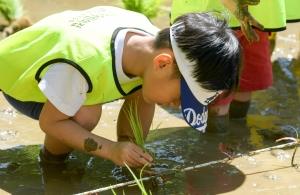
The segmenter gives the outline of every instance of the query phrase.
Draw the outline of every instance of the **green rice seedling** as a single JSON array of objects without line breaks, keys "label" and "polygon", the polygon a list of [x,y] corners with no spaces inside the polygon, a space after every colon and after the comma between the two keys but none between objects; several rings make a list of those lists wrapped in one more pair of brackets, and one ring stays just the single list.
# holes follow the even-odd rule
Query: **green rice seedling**
[{"label": "green rice seedling", "polygon": [[0,12],[6,20],[10,23],[12,22],[23,15],[24,14],[23,5],[22,1],[20,0],[0,0]]},{"label": "green rice seedling", "polygon": [[6,20],[7,24],[0,25],[0,31],[2,31],[2,38],[5,38],[15,33],[32,25],[33,25],[33,23],[29,16],[25,16],[25,12],[23,9],[23,1],[21,0],[0,0],[0,13],[4,18]]},{"label": "green rice seedling", "polygon": [[[132,104],[131,103],[128,109],[124,108],[124,112],[129,122],[133,132],[134,137],[133,138],[130,134],[129,136],[130,140],[135,143],[141,148],[144,150],[142,151],[147,151],[153,158],[153,163],[155,164],[156,162],[154,153],[146,149],[145,144],[142,125],[140,117],[138,113],[137,106],[134,106],[134,109]],[[161,124],[161,123],[156,127],[155,132],[156,133],[158,129],[158,128]],[[134,105],[137,105],[137,101],[136,104]]]},{"label": "green rice seedling", "polygon": [[122,0],[125,6],[125,9],[132,11],[138,12],[143,14],[150,19],[153,18],[157,17],[161,12],[159,11],[159,7],[162,5],[163,1],[164,0]]},{"label": "green rice seedling", "polygon": [[[141,182],[142,177],[142,173],[144,169],[147,165],[146,163],[142,169],[141,168],[140,175],[140,180],[139,180],[130,168],[126,163],[124,163],[125,165],[128,169],[132,175],[138,186],[141,191],[142,195],[148,195],[147,191],[146,190],[142,181]],[[116,195],[116,194],[113,189],[111,189],[114,195]],[[152,195],[151,191],[149,189],[149,195]],[[123,194],[125,195],[124,191]]]},{"label": "green rice seedling", "polygon": [[145,151],[145,142],[143,134],[143,130],[141,121],[140,117],[138,113],[137,107],[136,105],[134,109],[131,103],[128,109],[124,109],[125,114],[129,122],[133,132],[134,136],[134,139],[133,137],[129,135],[130,140],[133,142],[134,142],[141,148]]},{"label": "green rice seedling", "polygon": [[295,142],[296,143],[298,143],[298,145],[295,145],[295,146],[292,158],[291,165],[291,166],[295,167],[299,167],[298,166],[297,164],[294,164],[294,159],[298,146],[300,143],[300,139],[299,139],[297,130],[295,128],[291,127],[296,133],[296,138],[290,137],[286,137],[278,139],[275,141],[278,142],[284,140],[291,140]]},{"label": "green rice seedling", "polygon": [[[137,184],[140,189],[142,193],[142,195],[148,195],[148,193],[147,193],[142,181],[140,180],[138,180],[138,179],[128,165],[125,163],[126,166],[131,173],[137,183]],[[144,169],[147,165],[146,163],[142,169],[141,168],[140,175],[140,179],[142,179],[142,174]],[[150,190],[150,195],[152,195],[151,191]]]},{"label": "green rice seedling", "polygon": [[[130,140],[135,143],[146,152],[147,152],[151,155],[153,159],[152,164],[156,164],[156,155],[151,151],[146,149],[145,144],[142,125],[140,117],[138,113],[137,104],[137,102],[136,102],[134,107],[132,104],[130,104],[128,109],[124,108],[124,112],[127,118],[128,119],[133,132],[134,137],[131,137],[131,135],[129,135]],[[151,185],[154,189],[155,188],[158,186],[158,181],[155,179],[153,179],[148,181],[150,186]],[[156,132],[160,125],[161,124],[159,124],[156,129]]]}]

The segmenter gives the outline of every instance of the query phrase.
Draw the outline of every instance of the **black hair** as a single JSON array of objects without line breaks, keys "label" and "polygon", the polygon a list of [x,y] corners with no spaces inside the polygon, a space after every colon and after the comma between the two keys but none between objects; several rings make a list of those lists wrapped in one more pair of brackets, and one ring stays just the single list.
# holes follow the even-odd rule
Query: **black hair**
[{"label": "black hair", "polygon": [[[227,19],[218,12],[214,11],[213,12],[189,13],[181,16],[176,19],[172,28],[175,34],[175,38],[177,45],[186,56],[189,61],[194,64],[194,70],[191,76],[200,84],[200,86],[209,91],[217,91],[224,90],[228,91],[224,94],[224,98],[233,93],[238,89],[239,82],[242,66],[242,61],[243,57],[242,52],[242,48],[239,43],[237,38],[234,35],[232,30],[228,26]],[[159,32],[153,47],[157,48],[161,48],[163,47],[173,49],[170,42],[169,27]]]}]

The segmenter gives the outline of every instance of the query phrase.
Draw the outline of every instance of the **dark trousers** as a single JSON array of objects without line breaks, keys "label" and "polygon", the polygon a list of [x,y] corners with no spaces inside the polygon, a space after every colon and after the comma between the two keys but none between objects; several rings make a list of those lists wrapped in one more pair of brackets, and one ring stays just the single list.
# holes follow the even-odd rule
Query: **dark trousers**
[{"label": "dark trousers", "polygon": [[25,115],[33,119],[38,120],[41,112],[44,105],[44,103],[32,102],[24,102],[17,100],[10,96],[2,92],[7,101],[9,102],[11,106],[13,106],[16,110]]}]

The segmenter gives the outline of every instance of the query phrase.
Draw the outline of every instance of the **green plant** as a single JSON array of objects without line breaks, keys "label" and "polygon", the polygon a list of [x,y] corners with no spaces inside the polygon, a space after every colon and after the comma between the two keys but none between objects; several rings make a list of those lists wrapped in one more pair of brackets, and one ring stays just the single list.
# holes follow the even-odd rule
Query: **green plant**
[{"label": "green plant", "polygon": [[[137,105],[138,105],[137,100],[134,105],[133,107],[132,102],[127,109],[123,107],[124,108],[124,112],[129,122],[133,132],[134,137],[133,138],[130,134],[129,136],[130,140],[135,143],[141,148],[145,151],[149,153],[152,157],[153,159],[152,164],[156,164],[156,155],[151,151],[146,149],[145,144],[145,142],[143,132],[142,123],[138,112]],[[156,179],[151,179],[153,180],[149,180],[149,181],[153,188],[155,188],[159,185],[158,184]],[[155,134],[157,131],[157,130],[161,123],[156,127],[156,129]],[[144,169],[143,167],[142,171]]]},{"label": "green plant", "polygon": [[163,1],[164,0],[122,0],[125,6],[125,9],[132,11],[138,12],[143,14],[150,19],[153,18],[158,17],[156,16],[160,13],[159,8],[162,5]]},{"label": "green plant", "polygon": [[140,117],[138,113],[137,107],[137,103],[134,105],[136,105],[134,109],[131,103],[128,109],[124,108],[124,112],[129,122],[133,132],[134,136],[135,137],[133,137],[129,135],[130,140],[133,142],[134,142],[141,148],[145,151],[145,142],[143,132],[142,123]]},{"label": "green plant", "polygon": [[[146,151],[153,157],[153,161],[154,165],[156,162],[155,158],[155,154],[145,148],[145,142],[143,132],[142,123],[140,117],[138,113],[137,105],[137,101],[133,109],[133,105],[131,103],[128,109],[125,108],[123,109],[126,116],[129,122],[133,132],[134,137],[133,138],[130,134],[129,136],[130,140],[135,143],[141,148],[144,150],[142,151]],[[155,132],[156,133],[158,129],[158,128],[161,124],[161,123],[156,127]]]},{"label": "green plant", "polygon": [[[146,190],[142,181],[142,173],[144,169],[147,165],[146,163],[142,169],[141,168],[140,175],[140,180],[139,180],[127,164],[125,162],[125,165],[128,169],[132,175],[142,193],[142,195],[148,195],[147,191]],[[114,195],[116,195],[116,194],[113,189],[111,189]],[[152,195],[151,191],[149,191],[149,195]],[[124,192],[123,193],[124,195]]]},{"label": "green plant", "polygon": [[0,12],[9,23],[13,22],[15,20],[20,17],[24,14],[23,5],[21,0],[0,0]]},{"label": "green plant", "polygon": [[4,15],[2,16],[7,20],[8,24],[2,25],[0,31],[3,31],[2,36],[2,38],[5,38],[15,33],[32,25],[33,25],[33,21],[29,17],[25,15],[25,11],[23,9],[23,4],[22,0],[0,0],[0,15]]}]

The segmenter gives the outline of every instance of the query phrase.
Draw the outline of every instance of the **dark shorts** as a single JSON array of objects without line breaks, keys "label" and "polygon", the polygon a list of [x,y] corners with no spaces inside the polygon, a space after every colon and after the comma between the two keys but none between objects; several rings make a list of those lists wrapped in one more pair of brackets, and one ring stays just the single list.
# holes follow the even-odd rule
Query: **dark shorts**
[{"label": "dark shorts", "polygon": [[[273,81],[272,69],[272,65],[270,57],[270,47],[268,38],[269,34],[268,32],[264,32],[254,29],[259,37],[259,41],[255,41],[250,45],[240,29],[235,31],[236,36],[239,40],[243,48],[244,57],[244,61],[240,83],[239,87],[239,91],[244,92],[251,92],[266,89],[272,85]],[[219,95],[213,102],[214,105],[220,105],[229,103],[234,99],[234,94],[224,99]]]},{"label": "dark shorts", "polygon": [[13,106],[16,110],[25,115],[33,119],[38,120],[41,112],[44,105],[44,103],[32,102],[24,102],[17,100],[10,96],[2,92],[7,101],[9,102],[11,106]]}]

